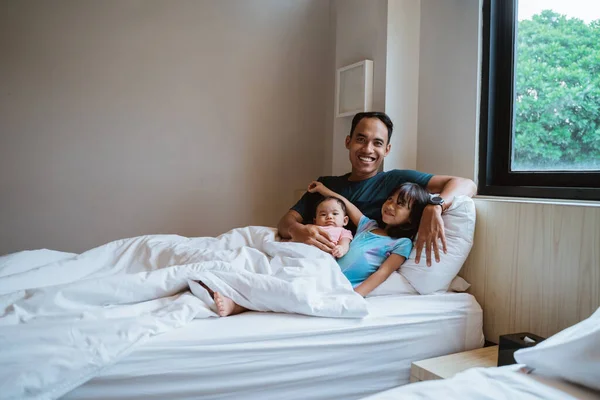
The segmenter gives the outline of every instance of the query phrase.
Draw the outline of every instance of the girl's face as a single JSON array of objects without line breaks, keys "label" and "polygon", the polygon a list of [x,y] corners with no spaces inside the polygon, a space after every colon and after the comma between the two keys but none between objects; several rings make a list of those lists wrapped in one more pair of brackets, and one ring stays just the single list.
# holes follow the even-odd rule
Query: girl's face
[{"label": "girl's face", "polygon": [[405,199],[398,199],[399,191],[396,191],[389,197],[383,205],[381,211],[382,215],[382,219],[385,224],[393,226],[405,224],[410,222],[410,208],[411,204],[407,203]]}]

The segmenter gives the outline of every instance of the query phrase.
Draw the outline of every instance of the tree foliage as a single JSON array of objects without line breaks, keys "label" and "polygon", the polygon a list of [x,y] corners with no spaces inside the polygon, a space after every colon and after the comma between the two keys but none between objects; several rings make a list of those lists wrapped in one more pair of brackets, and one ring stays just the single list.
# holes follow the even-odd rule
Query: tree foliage
[{"label": "tree foliage", "polygon": [[587,24],[581,20],[560,15],[552,11],[546,10],[530,19],[519,21],[517,37],[517,63],[515,79],[515,115],[513,157],[515,169],[565,169],[579,169],[600,169],[600,19]]}]

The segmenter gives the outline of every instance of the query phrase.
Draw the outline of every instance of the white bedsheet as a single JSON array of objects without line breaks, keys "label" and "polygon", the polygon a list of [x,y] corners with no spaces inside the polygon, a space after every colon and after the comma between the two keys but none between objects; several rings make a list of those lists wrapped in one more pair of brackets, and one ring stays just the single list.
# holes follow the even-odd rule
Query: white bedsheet
[{"label": "white bedsheet", "polygon": [[5,398],[57,398],[83,383],[123,357],[150,337],[184,326],[193,319],[215,316],[214,303],[204,288],[194,282],[201,280],[214,290],[218,290],[242,305],[255,310],[285,312],[327,317],[358,318],[367,315],[367,302],[354,292],[332,257],[312,247],[301,244],[276,242],[274,228],[250,227],[234,230],[217,238],[200,238],[190,239],[173,235],[146,236],[116,241],[79,255],[66,254],[63,259],[57,252],[26,252],[0,257],[0,397]]},{"label": "white bedsheet", "polygon": [[582,400],[591,400],[600,398],[600,393],[578,386],[570,384],[566,382],[518,372],[522,365],[511,365],[497,368],[474,368],[458,374],[450,379],[428,381],[416,383],[383,392],[365,398],[362,400],[437,400],[441,399],[454,400]]},{"label": "white bedsheet", "polygon": [[177,399],[296,400],[353,399],[408,383],[411,361],[482,347],[482,309],[471,295],[449,293],[439,295],[383,296],[368,299],[369,315],[361,320],[317,318],[300,315],[265,313],[247,313],[228,318],[196,320],[181,329],[153,338],[90,381],[67,394],[66,399],[89,400]]}]

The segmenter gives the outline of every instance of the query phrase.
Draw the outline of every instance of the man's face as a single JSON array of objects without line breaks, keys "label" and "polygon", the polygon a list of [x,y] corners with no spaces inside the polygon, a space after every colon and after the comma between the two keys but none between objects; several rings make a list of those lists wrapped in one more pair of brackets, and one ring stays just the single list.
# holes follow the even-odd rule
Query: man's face
[{"label": "man's face", "polygon": [[384,123],[377,118],[363,118],[356,126],[351,137],[346,136],[346,147],[349,151],[349,158],[352,165],[352,170],[351,179],[358,180],[367,179],[376,174],[384,158],[389,152],[391,147],[388,141],[388,130]]}]

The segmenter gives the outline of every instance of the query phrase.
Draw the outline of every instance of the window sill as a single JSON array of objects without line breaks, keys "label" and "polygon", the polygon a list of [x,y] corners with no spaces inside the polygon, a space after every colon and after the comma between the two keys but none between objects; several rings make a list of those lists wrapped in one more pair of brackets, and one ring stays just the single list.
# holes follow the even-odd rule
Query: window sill
[{"label": "window sill", "polygon": [[494,202],[517,203],[542,204],[565,206],[592,207],[596,207],[600,208],[600,201],[586,200],[576,200],[554,199],[535,198],[515,197],[508,197],[484,195],[476,195],[473,199],[478,200]]}]

